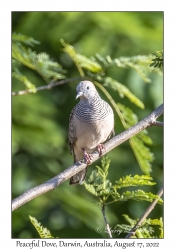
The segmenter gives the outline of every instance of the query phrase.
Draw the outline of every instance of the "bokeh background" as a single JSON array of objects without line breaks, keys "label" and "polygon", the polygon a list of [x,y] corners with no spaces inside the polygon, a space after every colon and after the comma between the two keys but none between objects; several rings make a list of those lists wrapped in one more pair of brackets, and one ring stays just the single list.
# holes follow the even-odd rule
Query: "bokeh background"
[{"label": "bokeh background", "polygon": [[[45,52],[67,70],[67,78],[78,77],[79,73],[71,59],[62,51],[61,38],[66,42],[74,46],[77,52],[88,57],[93,56],[97,53],[104,57],[110,55],[112,59],[123,56],[147,55],[156,51],[163,49],[163,12],[12,12],[12,32],[20,33],[32,37],[42,43],[33,48],[37,53]],[[76,103],[75,98],[77,81],[56,87],[50,90],[39,91],[38,93],[12,97],[12,199],[29,189],[46,181],[72,165],[73,159],[69,152],[67,130],[68,132],[69,114]],[[12,213],[12,238],[39,238],[38,234],[30,222],[28,215],[35,217],[43,226],[48,228],[53,236],[61,238],[103,238],[109,236],[105,233],[96,233],[96,227],[105,227],[100,208],[92,201],[96,201],[95,197],[88,193],[83,186],[71,187],[67,181],[56,189],[41,196],[20,207]],[[108,70],[107,74],[126,86],[145,103],[145,110],[141,110],[125,99],[121,99],[117,93],[108,89],[114,100],[128,106],[142,119],[163,102],[163,77],[153,73],[149,75],[153,83],[145,83],[141,77],[132,69],[113,68]],[[108,154],[112,161],[109,173],[109,178],[113,182],[123,176],[130,174],[134,175],[142,173],[131,149],[127,141]],[[153,141],[151,149],[155,157],[152,167],[152,177],[157,184],[152,187],[147,187],[143,190],[157,193],[163,182],[163,130],[159,126],[148,129],[149,134]],[[113,227],[118,224],[125,223],[122,214],[127,214],[133,218],[139,218],[148,206],[147,202],[128,201],[123,203],[114,203],[107,207],[106,213],[110,226]],[[26,67],[22,67],[22,73],[28,77],[36,86],[41,86],[46,84],[39,75]],[[163,208],[158,204],[149,218],[158,218],[163,216]],[[16,79],[12,79],[12,91],[24,90],[24,86]],[[124,130],[115,112],[115,133],[119,134]],[[100,160],[88,168],[88,177],[95,166],[100,164]],[[100,95],[106,100],[105,96],[99,91]],[[112,235],[116,238],[122,235]]]}]

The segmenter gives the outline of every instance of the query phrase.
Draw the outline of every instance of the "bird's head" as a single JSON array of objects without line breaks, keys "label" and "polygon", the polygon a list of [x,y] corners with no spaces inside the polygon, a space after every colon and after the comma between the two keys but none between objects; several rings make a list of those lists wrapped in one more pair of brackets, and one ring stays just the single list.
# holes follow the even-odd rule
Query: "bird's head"
[{"label": "bird's head", "polygon": [[76,100],[79,96],[82,101],[86,101],[90,100],[89,101],[93,100],[93,99],[97,94],[98,96],[98,93],[93,83],[87,80],[83,81],[82,81],[77,85],[76,90],[77,91]]}]

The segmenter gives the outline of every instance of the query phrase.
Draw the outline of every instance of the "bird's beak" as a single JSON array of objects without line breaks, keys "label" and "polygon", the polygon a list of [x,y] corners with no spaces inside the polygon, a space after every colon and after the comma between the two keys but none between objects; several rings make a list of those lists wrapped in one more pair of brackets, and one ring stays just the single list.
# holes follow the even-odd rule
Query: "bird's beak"
[{"label": "bird's beak", "polygon": [[78,92],[76,96],[76,99],[79,98],[79,97],[84,95],[84,93],[82,92]]}]

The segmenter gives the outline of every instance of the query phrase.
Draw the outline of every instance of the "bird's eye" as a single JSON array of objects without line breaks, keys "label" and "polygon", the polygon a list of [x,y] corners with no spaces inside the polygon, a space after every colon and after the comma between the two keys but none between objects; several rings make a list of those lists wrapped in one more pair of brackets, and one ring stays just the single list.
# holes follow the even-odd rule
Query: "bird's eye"
[{"label": "bird's eye", "polygon": [[87,86],[87,90],[89,90],[89,86]]}]

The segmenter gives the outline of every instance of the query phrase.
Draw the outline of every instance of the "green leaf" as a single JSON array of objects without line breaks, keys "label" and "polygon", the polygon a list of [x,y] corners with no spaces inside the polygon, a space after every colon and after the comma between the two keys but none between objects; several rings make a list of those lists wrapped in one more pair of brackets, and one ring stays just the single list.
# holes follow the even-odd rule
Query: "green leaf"
[{"label": "green leaf", "polygon": [[29,48],[24,47],[21,43],[14,41],[12,41],[12,54],[13,62],[15,59],[15,61],[36,71],[42,76],[47,83],[50,83],[50,81],[55,81],[59,79],[63,79],[65,78],[64,74],[65,72],[62,68],[62,66],[58,64],[59,63],[53,61],[47,53],[40,53],[38,54],[34,51],[33,51]]},{"label": "green leaf", "polygon": [[[150,145],[152,144],[152,140],[151,139],[148,135],[148,131],[144,130],[130,139],[129,141],[136,158],[143,173],[148,174],[152,171],[151,163],[154,159],[154,157],[153,153],[151,153],[150,149],[144,145],[144,143]],[[138,119],[137,117],[130,108],[126,107],[123,105],[119,103],[117,105],[121,113],[120,118],[125,121],[123,123],[123,124],[126,130],[127,129],[136,124],[137,122],[138,124]]]},{"label": "green leaf", "polygon": [[107,158],[109,157],[103,157],[101,161],[102,165],[102,167],[96,166],[97,170],[93,170],[88,180],[84,182],[84,185],[87,190],[91,193],[96,196],[101,200],[101,196],[103,200],[106,200],[106,197],[112,193],[113,193],[112,187],[112,183],[108,180],[106,178],[108,174],[108,170],[110,165],[110,160]]},{"label": "green leaf", "polygon": [[88,192],[92,193],[94,196],[98,196],[98,195],[93,185],[89,184],[88,185],[85,181],[83,184]]},{"label": "green leaf", "polygon": [[132,186],[144,186],[146,185],[151,186],[157,184],[154,182],[152,182],[152,177],[148,175],[141,175],[143,176],[136,175],[133,177],[132,178],[130,174],[129,176],[124,177],[119,179],[119,181],[114,182],[117,183],[113,186],[115,189],[119,189]]},{"label": "green leaf", "polygon": [[149,148],[145,146],[143,142],[138,136],[135,136],[130,139],[130,143],[132,147],[133,151],[138,162],[143,173],[148,174],[152,171],[152,167],[151,163],[154,159],[154,155],[150,150]]},{"label": "green leaf", "polygon": [[101,177],[105,177],[105,174],[103,170],[98,166],[95,167],[98,169],[98,172]]},{"label": "green leaf", "polygon": [[102,183],[103,181],[103,179],[97,170],[93,170],[90,175],[88,181],[87,179],[87,183],[95,185],[98,185]]},{"label": "green leaf", "polygon": [[33,225],[37,231],[40,237],[43,238],[54,238],[51,234],[49,230],[48,229],[43,227],[35,218],[29,215],[30,220]]},{"label": "green leaf", "polygon": [[146,144],[150,145],[154,144],[153,143],[152,139],[148,136],[148,131],[146,130],[141,131],[138,135],[137,133],[137,136],[140,140]]},{"label": "green leaf", "polygon": [[[150,150],[145,144],[151,145],[152,143],[152,141],[148,134],[147,130],[144,130],[139,133],[131,138],[130,139],[129,141],[135,156],[143,173],[148,174],[152,171],[152,167],[151,164],[154,159],[154,155]],[[125,125],[125,129],[127,129],[136,124],[137,122],[138,124],[138,119],[137,117],[130,108],[126,107],[123,105],[119,103],[117,104],[119,108],[123,118],[125,122],[124,125]]]},{"label": "green leaf", "polygon": [[25,84],[27,90],[31,89],[29,90],[33,93],[37,93],[35,92],[37,91],[35,85],[31,83],[27,77],[21,74],[19,70],[16,68],[15,69],[13,73],[12,71],[12,77],[13,77],[24,83],[24,86]]},{"label": "green leaf", "polygon": [[163,55],[163,51],[158,51],[155,53],[152,54],[156,57],[152,59],[152,64],[151,62],[150,67],[159,68],[163,66],[163,60],[164,62]]},{"label": "green leaf", "polygon": [[[108,56],[105,58],[104,58],[98,54],[96,54],[96,57],[100,62],[103,66],[104,69],[107,68],[115,66],[122,68],[130,68],[136,71],[146,83],[150,83],[151,81],[151,79],[147,76],[149,72],[154,72],[155,70],[153,66],[151,69],[150,65],[155,56],[151,55],[141,55],[130,57],[122,57],[113,59],[112,60],[110,56]],[[157,72],[157,73],[161,74],[162,73],[159,69]]]},{"label": "green leaf", "polygon": [[40,44],[40,42],[31,37],[20,34],[14,33],[12,35],[12,41],[26,44],[27,45],[34,46],[36,44]]},{"label": "green leaf", "polygon": [[158,198],[158,202],[159,204],[163,204],[163,203],[162,199],[157,196],[159,195],[155,195],[150,192],[149,193],[145,192],[142,190],[138,190],[134,191],[131,192],[129,191],[124,192],[121,196],[121,200],[126,200],[131,199],[139,201],[147,201],[151,202],[156,199]]},{"label": "green leaf", "polygon": [[120,103],[117,103],[117,105],[121,113],[126,125],[125,128],[126,129],[131,128],[129,127],[134,126],[137,122],[138,124],[138,118],[136,114],[129,108]]},{"label": "green leaf", "polygon": [[96,73],[103,72],[103,70],[100,64],[99,64],[95,61],[86,57],[83,55],[77,54],[73,46],[70,45],[65,43],[63,39],[60,39],[61,43],[64,47],[63,51],[69,55],[75,63],[77,66],[82,76],[83,75],[84,75],[81,70],[81,68],[83,68],[92,72]]},{"label": "green leaf", "polygon": [[[145,219],[140,226],[138,226],[135,232],[135,236],[133,237],[138,238],[163,238],[163,227],[162,218],[158,219],[153,219],[147,218],[149,219]],[[129,234],[128,233],[132,230],[130,229],[134,228],[139,219],[133,219],[128,216],[129,215],[123,214],[123,216],[125,219],[129,224],[130,225],[124,224],[119,224],[115,226],[115,230],[116,229],[121,232]],[[159,237],[156,236],[155,233],[155,226],[158,226],[156,225],[160,226],[159,231],[160,229],[160,233]]]},{"label": "green leaf", "polygon": [[138,98],[124,85],[113,79],[109,77],[105,77],[107,78],[104,78],[104,85],[107,86],[111,87],[113,90],[118,91],[119,95],[123,98],[125,96],[132,102],[137,106],[141,108],[142,109],[144,109],[144,105],[142,101]]}]

